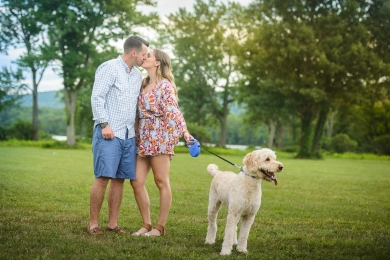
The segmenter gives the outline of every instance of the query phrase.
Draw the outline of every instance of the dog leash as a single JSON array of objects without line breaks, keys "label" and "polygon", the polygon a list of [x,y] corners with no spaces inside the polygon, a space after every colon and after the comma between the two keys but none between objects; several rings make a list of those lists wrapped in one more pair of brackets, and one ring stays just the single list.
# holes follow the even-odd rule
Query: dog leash
[{"label": "dog leash", "polygon": [[240,168],[238,169],[242,170],[242,167],[235,164],[231,162],[216,154],[210,151],[204,147],[203,147],[205,150],[221,159],[235,167]]},{"label": "dog leash", "polygon": [[[188,145],[186,144],[187,147],[190,148],[190,152],[191,156],[196,157],[200,154],[200,145],[199,141],[194,138],[189,139],[194,142],[193,143],[192,145]],[[210,151],[206,148],[204,147],[205,150],[221,159],[235,167],[236,167],[240,169],[240,171],[244,172],[242,167],[235,164],[216,154]]]}]

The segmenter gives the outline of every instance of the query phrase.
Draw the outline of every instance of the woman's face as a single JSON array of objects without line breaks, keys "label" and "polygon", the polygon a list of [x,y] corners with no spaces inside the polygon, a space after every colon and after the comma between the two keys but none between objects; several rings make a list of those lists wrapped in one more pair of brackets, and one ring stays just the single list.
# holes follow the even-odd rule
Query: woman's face
[{"label": "woman's face", "polygon": [[161,63],[158,60],[157,62],[154,54],[154,50],[150,51],[146,54],[146,57],[142,65],[142,68],[146,69],[156,67]]}]

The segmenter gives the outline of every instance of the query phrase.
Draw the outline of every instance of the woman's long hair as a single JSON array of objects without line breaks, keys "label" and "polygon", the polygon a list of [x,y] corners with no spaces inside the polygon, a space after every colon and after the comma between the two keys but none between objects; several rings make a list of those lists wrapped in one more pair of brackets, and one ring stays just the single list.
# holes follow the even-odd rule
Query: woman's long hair
[{"label": "woman's long hair", "polygon": [[[156,68],[156,79],[158,83],[164,79],[167,79],[172,85],[173,86],[176,97],[178,97],[178,92],[176,86],[174,82],[174,74],[173,76],[172,71],[171,62],[169,56],[164,52],[158,49],[153,50],[156,61],[160,61],[160,65]],[[148,84],[150,80],[150,76],[147,76],[143,81],[142,85],[142,89]]]}]

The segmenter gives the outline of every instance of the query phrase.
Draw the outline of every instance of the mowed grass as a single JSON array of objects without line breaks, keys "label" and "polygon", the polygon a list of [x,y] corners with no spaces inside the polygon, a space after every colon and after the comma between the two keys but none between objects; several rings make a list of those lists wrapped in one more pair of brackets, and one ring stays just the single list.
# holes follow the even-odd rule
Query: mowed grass
[{"label": "mowed grass", "polygon": [[[0,147],[0,188],[1,192],[0,235],[0,259],[192,259],[219,259],[227,212],[224,208],[219,213],[216,245],[204,245],[207,228],[207,214],[208,194],[211,178],[206,171],[208,163],[216,163],[222,169],[237,171],[238,170],[216,157],[203,152],[199,157],[193,158],[186,154],[177,154],[172,160],[170,177],[173,194],[173,201],[165,237],[151,238],[123,236],[107,233],[101,236],[90,236],[85,232],[89,219],[89,193],[93,181],[92,154],[90,150],[61,150],[33,148]],[[279,186],[266,182],[262,183],[263,195],[262,204],[251,230],[248,241],[249,254],[245,255],[234,250],[228,259],[390,259],[390,160],[352,160],[344,159],[300,160],[280,157],[285,167],[282,173],[278,174]],[[134,232],[142,225],[130,184],[126,182],[119,223],[124,229]],[[146,182],[151,200],[153,224],[157,221],[159,195],[151,174]],[[100,224],[103,229],[107,222],[107,201],[105,199],[100,217]],[[242,156],[223,156],[240,166],[242,162]]]}]

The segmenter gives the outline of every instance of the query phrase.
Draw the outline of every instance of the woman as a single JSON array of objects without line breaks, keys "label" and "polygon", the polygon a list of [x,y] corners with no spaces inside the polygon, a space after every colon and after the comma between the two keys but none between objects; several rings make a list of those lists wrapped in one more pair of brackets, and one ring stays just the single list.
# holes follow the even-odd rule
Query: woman
[{"label": "woman", "polygon": [[[137,147],[136,172],[136,180],[131,180],[131,184],[133,188],[136,201],[138,205],[144,224],[137,232],[133,233],[134,236],[161,236],[165,234],[165,226],[171,205],[172,197],[169,179],[170,161],[174,153],[174,147],[178,142],[179,138],[183,135],[187,143],[191,144],[190,138],[192,138],[187,129],[185,121],[177,102],[177,90],[174,81],[174,77],[171,71],[171,63],[168,55],[161,50],[155,49],[147,54],[142,66],[147,71],[148,75],[143,81],[138,101],[138,124]],[[150,203],[148,194],[144,184],[150,168],[153,172],[155,182],[159,190],[160,196],[160,212],[158,221],[156,226],[152,229],[150,213]]]}]

